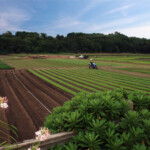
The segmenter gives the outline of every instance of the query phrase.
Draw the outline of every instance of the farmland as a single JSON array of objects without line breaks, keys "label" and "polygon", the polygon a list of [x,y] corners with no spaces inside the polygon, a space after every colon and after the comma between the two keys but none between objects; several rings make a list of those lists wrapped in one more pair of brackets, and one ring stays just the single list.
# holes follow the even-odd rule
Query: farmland
[{"label": "farmland", "polygon": [[[0,89],[0,96],[4,96],[8,97],[9,103],[8,101],[9,108],[5,112],[1,112],[2,119],[8,123],[12,124],[18,128],[18,133],[19,137],[18,141],[20,141],[34,137],[34,132],[38,130],[40,126],[42,126],[45,120],[45,117],[57,106],[61,106],[66,101],[70,100],[76,93],[83,92],[96,92],[101,91],[112,90],[118,88],[123,88],[129,91],[135,90],[139,90],[150,94],[150,66],[149,55],[123,56],[103,56],[97,55],[97,57],[90,55],[90,58],[94,58],[99,69],[88,69],[89,60],[69,59],[60,59],[56,58],[48,59],[24,59],[25,55],[11,55],[7,56],[0,57],[1,61],[10,66],[15,68],[15,70],[4,70],[0,71],[0,82],[1,80]],[[28,127],[28,129],[24,128]]]},{"label": "farmland", "polygon": [[9,69],[13,69],[13,67],[11,67],[5,63],[1,61],[0,62],[0,70]]}]

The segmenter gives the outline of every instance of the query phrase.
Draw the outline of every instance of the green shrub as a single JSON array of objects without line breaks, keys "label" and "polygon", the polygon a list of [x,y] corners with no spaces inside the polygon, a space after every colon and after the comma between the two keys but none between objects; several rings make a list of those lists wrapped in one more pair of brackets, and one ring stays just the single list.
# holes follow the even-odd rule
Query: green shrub
[{"label": "green shrub", "polygon": [[[72,138],[71,142],[66,143],[64,146],[58,146],[52,149],[54,150],[58,150],[61,148],[64,150],[75,150],[77,149],[82,150],[87,149],[94,150],[98,150],[102,149],[107,150],[107,149],[114,150],[127,150],[139,149],[143,150],[150,147],[150,110],[150,96],[149,96],[142,92],[136,91],[127,91],[123,89],[117,89],[113,91],[100,92],[94,93],[79,93],[71,100],[65,103],[62,107],[58,107],[54,109],[52,113],[47,117],[44,125],[49,128],[52,133],[55,133],[63,131],[73,131],[77,134]],[[131,110],[131,106],[128,101],[129,100],[133,101],[133,110]]]}]

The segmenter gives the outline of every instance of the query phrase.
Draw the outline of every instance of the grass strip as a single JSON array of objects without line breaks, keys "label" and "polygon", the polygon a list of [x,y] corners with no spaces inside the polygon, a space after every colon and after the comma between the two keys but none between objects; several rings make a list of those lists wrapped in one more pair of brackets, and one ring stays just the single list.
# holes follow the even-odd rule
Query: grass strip
[{"label": "grass strip", "polygon": [[30,72],[42,79],[48,82],[48,83],[52,84],[57,87],[73,95],[74,95],[76,94],[77,93],[69,89],[62,86],[63,85],[58,84],[47,78],[32,70],[29,70]]},{"label": "grass strip", "polygon": [[145,82],[149,82],[150,84],[150,80],[148,78],[138,77],[134,76],[134,77],[130,75],[127,75],[119,73],[114,73],[113,71],[109,71],[101,70],[101,73],[108,73],[106,74],[111,73],[111,75],[115,75],[116,77],[116,74],[119,78],[119,76],[125,78],[129,79],[129,78],[133,80],[133,81],[137,81],[136,80],[143,82],[141,83]]},{"label": "grass strip", "polygon": [[10,69],[14,69],[14,68],[8,65],[2,61],[0,59],[0,70]]},{"label": "grass strip", "polygon": [[[85,85],[82,85],[85,84],[87,83],[85,82],[80,80],[80,81],[73,78],[66,77],[68,78],[65,77],[67,76],[63,76],[61,75],[63,74],[59,75],[55,73],[50,72],[52,71],[44,70],[44,72],[48,72],[47,73],[55,76],[68,82],[70,82],[76,85],[84,88],[95,92],[100,91],[94,88],[90,87],[89,87]],[[98,85],[97,88],[99,88]],[[79,82],[80,82],[81,83],[77,83]],[[84,84],[79,84],[82,83]],[[73,81],[74,79],[75,81]],[[76,80],[77,82],[75,82]],[[89,83],[88,85],[90,85]],[[71,80],[70,81],[70,79],[71,79]],[[100,89],[101,91],[101,88]]]},{"label": "grass strip", "polygon": [[[111,79],[109,82],[110,85],[110,81],[111,83],[111,85],[112,85],[124,88],[131,90],[136,89],[138,89],[137,87],[137,86],[132,87],[130,84],[131,87],[128,87],[129,85],[128,86],[120,85],[120,83],[118,84],[112,82],[111,81]],[[95,83],[100,82],[106,83],[107,81],[106,82],[102,80],[97,77],[94,76],[94,80],[97,79],[97,82]],[[145,90],[149,93],[147,90],[148,89],[143,89]],[[92,78],[90,76],[87,78]],[[140,89],[138,90],[141,90],[141,87]],[[88,74],[89,76],[89,71]],[[83,74],[83,71],[82,72]],[[71,73],[72,73],[72,72],[71,71]],[[87,74],[87,73],[86,72],[86,74]],[[79,77],[79,74],[78,75]],[[84,76],[85,76],[85,75],[84,74]],[[86,75],[86,77],[87,77],[87,76]]]},{"label": "grass strip", "polygon": [[85,75],[83,76],[78,75],[80,74],[73,74],[72,72],[70,73],[69,71],[69,76],[67,72],[66,73],[67,70],[64,71],[64,70],[60,72],[59,72],[55,70],[54,69],[54,73],[56,71],[57,72],[62,74],[60,75],[64,74],[67,78],[72,78],[70,79],[76,80],[80,82],[82,82],[96,88],[101,88],[102,90],[113,89],[114,89],[114,86],[112,86],[101,83],[96,82],[90,78],[91,79],[87,79]]},{"label": "grass strip", "polygon": [[[148,89],[150,88],[146,87],[142,87],[142,86],[138,84],[138,85],[127,83],[121,83],[125,81],[124,80],[120,81],[114,81],[116,83],[119,85],[125,86],[129,86],[129,87],[141,90],[148,91],[149,93]],[[100,77],[108,81],[110,82],[108,83],[112,82],[114,85],[113,81],[115,79],[109,78],[109,79],[105,76],[107,75],[103,76],[98,72],[96,75],[98,76],[94,77],[95,79],[99,77]],[[92,74],[91,75],[92,77]],[[116,76],[116,78],[117,78],[117,77]],[[139,87],[140,87],[140,88],[139,89]]]},{"label": "grass strip", "polygon": [[38,70],[36,71],[43,75],[49,78],[51,78],[51,79],[56,81],[67,86],[72,88],[76,90],[81,92],[85,92],[86,91],[82,89],[72,85],[61,80],[55,77],[49,75],[45,73],[40,70],[41,71]]},{"label": "grass strip", "polygon": [[109,72],[108,70],[108,72],[104,71],[104,73],[102,70],[101,74],[105,76],[113,77],[119,79],[121,79],[125,81],[129,81],[133,83],[135,83],[135,82],[143,85],[150,86],[150,81],[146,80],[142,80],[142,78],[138,78],[134,77],[136,78],[129,76],[124,76],[116,73],[114,74],[113,72]]},{"label": "grass strip", "polygon": [[[116,83],[129,86],[137,88],[135,87],[140,86],[140,89],[146,90],[147,92],[147,89],[150,87],[148,86],[144,86],[138,83],[133,83],[126,81],[123,80],[125,79],[117,79],[117,76],[114,80],[112,77],[106,77],[106,74],[105,76],[103,75],[99,72],[96,73],[97,76],[95,78],[99,77],[98,76],[106,80],[111,82],[114,81]],[[91,75],[93,75],[92,73]]]},{"label": "grass strip", "polygon": [[128,71],[133,72],[143,73],[146,74],[150,74],[150,71],[148,70],[143,69],[139,69],[127,68],[114,68],[116,69]]},{"label": "grass strip", "polygon": [[[120,86],[115,87],[104,83],[103,84],[100,80],[99,82],[95,81],[95,77],[93,81],[90,76],[89,78],[88,76],[88,80],[86,75],[84,75],[84,77],[78,74],[76,74],[72,72],[70,73],[69,71],[69,76],[65,76],[68,78],[71,76],[72,76],[78,80],[78,81],[81,80],[88,81],[85,83],[90,82],[89,84],[95,86],[95,84],[98,85],[103,86],[106,88],[101,87],[105,90],[109,88],[114,89]],[[68,75],[67,71],[66,74],[64,72],[65,71],[61,72],[63,71],[60,72],[61,74],[64,73],[66,75]],[[64,70],[66,71],[68,70]],[[99,83],[100,82],[102,83]]]}]

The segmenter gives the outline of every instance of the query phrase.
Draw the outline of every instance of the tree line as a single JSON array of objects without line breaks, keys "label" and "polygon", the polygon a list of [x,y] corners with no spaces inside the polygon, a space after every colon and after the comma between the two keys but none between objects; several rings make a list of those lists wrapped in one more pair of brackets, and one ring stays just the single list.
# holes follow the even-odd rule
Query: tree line
[{"label": "tree line", "polygon": [[118,32],[106,35],[99,33],[88,34],[84,33],[68,33],[67,36],[59,35],[55,37],[51,36],[49,36],[45,33],[19,31],[14,34],[13,34],[9,31],[5,32],[7,33],[0,34],[0,54],[22,53],[97,53],[101,52],[108,53],[150,53],[150,41],[149,39],[133,37],[129,37]]}]

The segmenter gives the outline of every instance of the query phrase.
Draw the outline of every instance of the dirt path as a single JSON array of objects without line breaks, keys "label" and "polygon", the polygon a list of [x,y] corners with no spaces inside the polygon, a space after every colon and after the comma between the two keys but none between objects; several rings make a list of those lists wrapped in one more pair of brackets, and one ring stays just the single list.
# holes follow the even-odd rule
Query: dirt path
[{"label": "dirt path", "polygon": [[[0,96],[6,96],[8,99],[8,103],[9,107],[7,111],[3,114],[3,118],[10,124],[11,124],[18,128],[18,137],[17,141],[22,141],[27,139],[34,138],[35,132],[36,131],[42,126],[45,120],[45,117],[50,113],[32,97],[14,76],[12,72],[13,71],[1,71],[0,74],[0,82],[1,80],[0,89]],[[17,76],[24,84],[38,99],[51,110],[55,107],[61,105],[66,101],[70,99],[71,99],[72,95],[68,94],[64,95],[62,90],[54,87],[47,83],[46,83],[42,80],[40,80],[27,71],[16,71]],[[7,118],[5,118],[5,114]],[[9,134],[13,135],[12,133]]]}]

